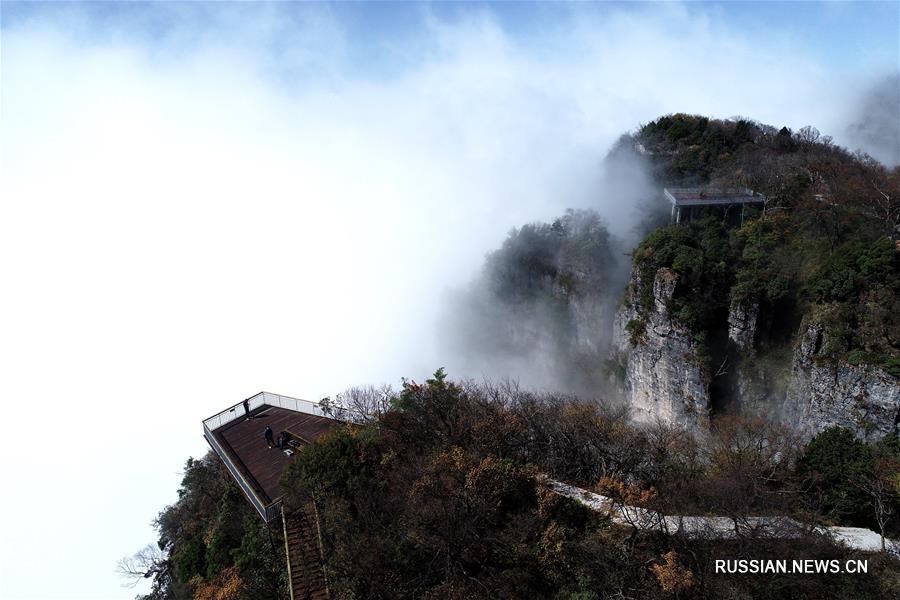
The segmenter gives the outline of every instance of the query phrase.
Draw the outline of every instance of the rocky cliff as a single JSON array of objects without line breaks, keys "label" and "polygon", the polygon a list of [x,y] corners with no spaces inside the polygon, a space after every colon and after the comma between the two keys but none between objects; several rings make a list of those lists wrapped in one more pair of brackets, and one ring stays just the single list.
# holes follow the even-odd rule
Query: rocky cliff
[{"label": "rocky cliff", "polygon": [[[857,365],[825,356],[821,350],[827,343],[827,328],[804,320],[791,355],[760,357],[756,344],[759,305],[750,304],[732,304],[728,317],[728,336],[732,352],[728,367],[736,373],[731,400],[738,409],[789,421],[805,429],[811,435],[830,426],[847,427],[863,439],[877,439],[897,430],[900,425],[900,382],[897,377],[878,367],[863,364]],[[660,420],[681,424],[695,430],[704,430],[708,424],[711,404],[708,370],[700,364],[691,332],[672,318],[669,308],[679,276],[671,269],[660,268],[651,283],[641,281],[639,269],[635,269],[625,299],[615,318],[612,353],[624,369],[623,391],[638,421]],[[652,285],[652,308],[640,301],[646,285]]]},{"label": "rocky cliff", "polygon": [[[677,276],[672,270],[664,268],[658,270],[652,283],[641,281],[639,272],[635,270],[629,286],[625,303],[618,313],[614,326],[613,349],[616,360],[624,365],[624,391],[634,418],[640,421],[660,420],[679,423],[693,429],[703,429],[708,425],[709,405],[708,381],[697,358],[691,332],[674,321],[670,315],[669,306],[677,281]],[[649,311],[640,305],[645,285],[652,285],[653,306]]]},{"label": "rocky cliff", "polygon": [[856,365],[822,356],[821,350],[827,343],[827,331],[821,324],[803,323],[794,355],[788,392],[788,406],[801,422],[814,432],[835,425],[850,429],[863,439],[878,439],[897,430],[900,419],[900,380],[883,369],[869,365]]}]

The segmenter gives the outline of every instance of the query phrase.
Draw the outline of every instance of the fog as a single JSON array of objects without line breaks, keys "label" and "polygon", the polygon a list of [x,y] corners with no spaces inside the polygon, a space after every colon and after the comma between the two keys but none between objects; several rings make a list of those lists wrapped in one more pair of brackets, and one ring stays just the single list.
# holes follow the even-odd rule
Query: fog
[{"label": "fog", "polygon": [[847,144],[851,147],[862,149],[887,166],[894,167],[900,165],[900,72],[876,78],[865,85],[856,105],[852,107],[850,122],[846,129]]},{"label": "fog", "polygon": [[[315,400],[359,383],[393,383],[465,361],[442,353],[447,295],[465,287],[511,228],[535,221],[551,221],[569,207],[596,209],[617,238],[627,240],[636,219],[631,200],[644,184],[606,174],[602,158],[619,135],[662,114],[682,111],[718,117],[745,115],[778,126],[815,125],[840,143],[869,138],[849,136],[861,75],[829,65],[828,58],[782,34],[765,43],[715,10],[675,5],[600,9],[535,7],[526,27],[484,7],[456,8],[451,16],[428,6],[393,7],[382,19],[364,12],[370,9],[311,5],[4,5],[0,86],[0,246],[3,389],[7,414],[0,439],[6,485],[0,504],[0,596],[7,598],[132,598],[114,573],[116,560],[155,539],[150,521],[175,498],[183,461],[206,452],[200,420],[262,389]],[[450,376],[482,376],[476,367]]]}]

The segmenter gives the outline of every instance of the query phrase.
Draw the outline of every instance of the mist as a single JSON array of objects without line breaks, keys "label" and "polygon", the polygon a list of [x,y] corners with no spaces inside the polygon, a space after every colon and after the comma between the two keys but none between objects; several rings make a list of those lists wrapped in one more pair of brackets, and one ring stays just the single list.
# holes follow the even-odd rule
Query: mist
[{"label": "mist", "polygon": [[[452,297],[476,282],[488,253],[500,247],[510,230],[532,222],[553,223],[567,208],[596,210],[619,250],[634,242],[635,200],[648,190],[638,164],[614,176],[603,159],[620,135],[662,114],[683,111],[717,117],[740,115],[796,129],[810,123],[847,144],[850,110],[858,101],[854,66],[832,67],[828,57],[782,33],[761,46],[757,32],[703,6],[535,7],[533,16],[507,17],[499,7],[394,6],[377,19],[366,6],[187,4],[125,5],[4,5],[0,107],[0,222],[3,387],[10,415],[0,440],[7,480],[24,493],[3,494],[0,593],[4,598],[127,597],[114,572],[115,560],[153,540],[152,519],[174,497],[184,459],[206,453],[200,420],[263,389],[314,400],[359,383],[394,383],[448,366],[452,377],[520,376],[521,366],[467,362],[465,342],[444,343]],[[46,553],[53,546],[55,577],[46,577]],[[528,383],[552,387],[558,380],[539,375]]]},{"label": "mist", "polygon": [[620,401],[621,386],[612,378],[610,352],[615,315],[630,276],[630,253],[648,230],[668,222],[668,209],[653,181],[647,159],[634,150],[630,138],[623,138],[598,166],[599,179],[592,183],[597,199],[615,199],[619,206],[629,208],[610,222],[604,214],[617,214],[600,203],[600,209],[570,209],[548,222],[532,222],[510,230],[501,246],[487,254],[484,264],[467,284],[448,292],[444,302],[440,331],[441,353],[452,372],[490,380],[511,380],[534,389],[575,394],[605,402]]},{"label": "mist", "polygon": [[846,130],[847,140],[851,147],[862,149],[888,167],[900,166],[900,73],[894,73],[882,77],[864,87],[857,106],[853,107],[850,122]]}]

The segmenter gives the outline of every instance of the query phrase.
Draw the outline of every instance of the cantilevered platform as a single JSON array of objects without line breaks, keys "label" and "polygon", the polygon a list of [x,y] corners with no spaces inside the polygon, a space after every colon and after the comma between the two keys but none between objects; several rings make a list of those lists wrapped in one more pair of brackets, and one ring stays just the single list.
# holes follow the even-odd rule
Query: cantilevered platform
[{"label": "cantilevered platform", "polygon": [[250,420],[246,418],[243,403],[239,403],[204,421],[204,436],[223,461],[242,489],[264,520],[270,521],[280,516],[280,501],[283,494],[279,484],[280,476],[291,457],[278,448],[269,448],[264,437],[265,426],[270,426],[276,441],[282,431],[287,431],[292,439],[302,444],[311,443],[343,422],[331,418],[317,403],[264,392],[247,400],[251,416]]},{"label": "cantilevered platform", "polygon": [[726,218],[736,221],[739,215],[740,223],[743,223],[744,207],[750,205],[762,206],[766,200],[763,195],[746,188],[664,188],[664,195],[672,205],[671,214],[671,220],[675,223],[690,220],[694,217],[714,210]]}]

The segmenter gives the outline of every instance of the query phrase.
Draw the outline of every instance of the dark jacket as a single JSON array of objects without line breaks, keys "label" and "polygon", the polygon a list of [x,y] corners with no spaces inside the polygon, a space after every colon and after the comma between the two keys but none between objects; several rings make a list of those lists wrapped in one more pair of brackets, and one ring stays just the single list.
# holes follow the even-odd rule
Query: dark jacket
[{"label": "dark jacket", "polygon": [[271,428],[272,427],[267,426],[264,433],[266,439],[268,440],[272,440],[273,438],[273,432]]}]

